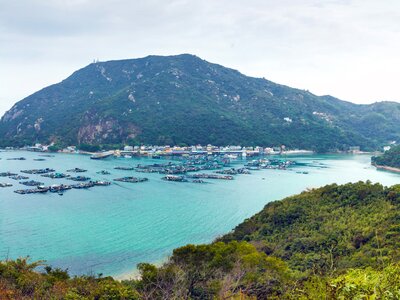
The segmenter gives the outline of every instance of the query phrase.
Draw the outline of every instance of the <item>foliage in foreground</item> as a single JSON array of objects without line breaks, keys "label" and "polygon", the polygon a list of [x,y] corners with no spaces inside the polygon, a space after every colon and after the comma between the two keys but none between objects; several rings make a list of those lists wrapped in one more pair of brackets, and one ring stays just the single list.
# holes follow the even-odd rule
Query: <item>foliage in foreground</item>
[{"label": "foliage in foreground", "polygon": [[47,268],[41,273],[34,271],[40,263],[31,263],[26,259],[0,262],[0,299],[400,299],[400,267],[398,250],[400,245],[400,186],[384,187],[378,184],[360,182],[340,186],[333,184],[268,204],[260,213],[242,223],[231,233],[208,245],[188,245],[174,250],[170,259],[161,268],[145,263],[139,264],[140,279],[119,282],[110,277],[98,278],[90,276],[70,277],[65,270]]}]

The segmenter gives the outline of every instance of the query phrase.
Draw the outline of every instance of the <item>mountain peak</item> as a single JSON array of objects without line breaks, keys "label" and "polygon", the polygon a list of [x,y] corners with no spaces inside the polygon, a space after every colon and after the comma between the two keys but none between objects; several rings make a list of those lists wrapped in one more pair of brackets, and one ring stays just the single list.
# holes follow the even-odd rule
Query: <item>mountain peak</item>
[{"label": "mountain peak", "polygon": [[[146,57],[93,63],[75,72],[69,77],[58,84],[50,86],[20,101],[3,116],[0,122],[0,133],[3,137],[2,145],[12,145],[39,142],[45,143],[54,142],[69,144],[91,143],[95,144],[136,143],[163,144],[235,144],[268,146],[285,144],[289,147],[307,148],[322,151],[341,149],[357,144],[365,149],[370,149],[387,140],[399,140],[400,125],[399,104],[384,103],[380,105],[357,105],[339,100],[330,96],[318,97],[308,92],[273,83],[263,79],[248,77],[235,70],[211,63],[191,54],[180,54],[169,56],[150,55]],[[389,104],[391,109],[382,109]]]}]

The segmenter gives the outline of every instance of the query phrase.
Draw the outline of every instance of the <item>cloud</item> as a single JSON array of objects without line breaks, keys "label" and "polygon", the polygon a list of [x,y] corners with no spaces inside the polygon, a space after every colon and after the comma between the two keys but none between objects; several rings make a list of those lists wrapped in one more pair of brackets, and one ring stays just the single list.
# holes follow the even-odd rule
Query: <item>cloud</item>
[{"label": "cloud", "polygon": [[0,90],[0,110],[36,90],[61,80],[77,69],[97,58],[103,60],[140,57],[152,54],[163,55],[185,53],[192,53],[210,61],[235,68],[248,75],[265,77],[276,82],[310,90],[318,94],[329,94],[357,102],[370,102],[384,99],[399,100],[395,80],[400,74],[398,54],[400,49],[400,2],[393,0],[378,1],[368,0],[321,1],[317,0],[246,0],[149,0],[145,1],[113,0],[52,0],[46,1],[32,0],[0,1],[0,79],[8,88]]}]

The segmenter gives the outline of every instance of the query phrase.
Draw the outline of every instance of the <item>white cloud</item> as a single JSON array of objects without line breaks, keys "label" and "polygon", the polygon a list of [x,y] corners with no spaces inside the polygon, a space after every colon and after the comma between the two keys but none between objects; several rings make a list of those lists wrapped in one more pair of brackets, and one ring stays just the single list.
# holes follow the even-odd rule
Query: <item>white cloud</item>
[{"label": "white cloud", "polygon": [[383,100],[400,100],[397,90],[397,80],[400,76],[400,61],[397,56],[400,51],[400,2],[393,0],[376,1],[372,0],[336,1],[302,0],[251,0],[247,1],[237,0],[149,0],[145,1],[113,0],[52,0],[46,1],[32,0],[0,1],[0,80],[2,84],[0,91],[0,114],[15,102],[51,83],[56,83],[97,58],[103,60],[140,57],[152,54],[166,55],[184,53],[191,53],[213,62],[237,69],[247,75],[262,77],[290,86],[307,89],[317,94],[330,94],[343,99],[361,103]]}]

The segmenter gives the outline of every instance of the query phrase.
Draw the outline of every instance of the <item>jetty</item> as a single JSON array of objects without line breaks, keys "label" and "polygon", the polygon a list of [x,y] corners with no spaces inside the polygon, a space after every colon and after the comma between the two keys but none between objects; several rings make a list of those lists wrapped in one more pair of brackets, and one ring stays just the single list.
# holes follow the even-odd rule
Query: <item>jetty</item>
[{"label": "jetty", "polygon": [[108,151],[104,152],[96,153],[90,156],[91,159],[104,159],[113,155],[114,153],[114,151]]}]

